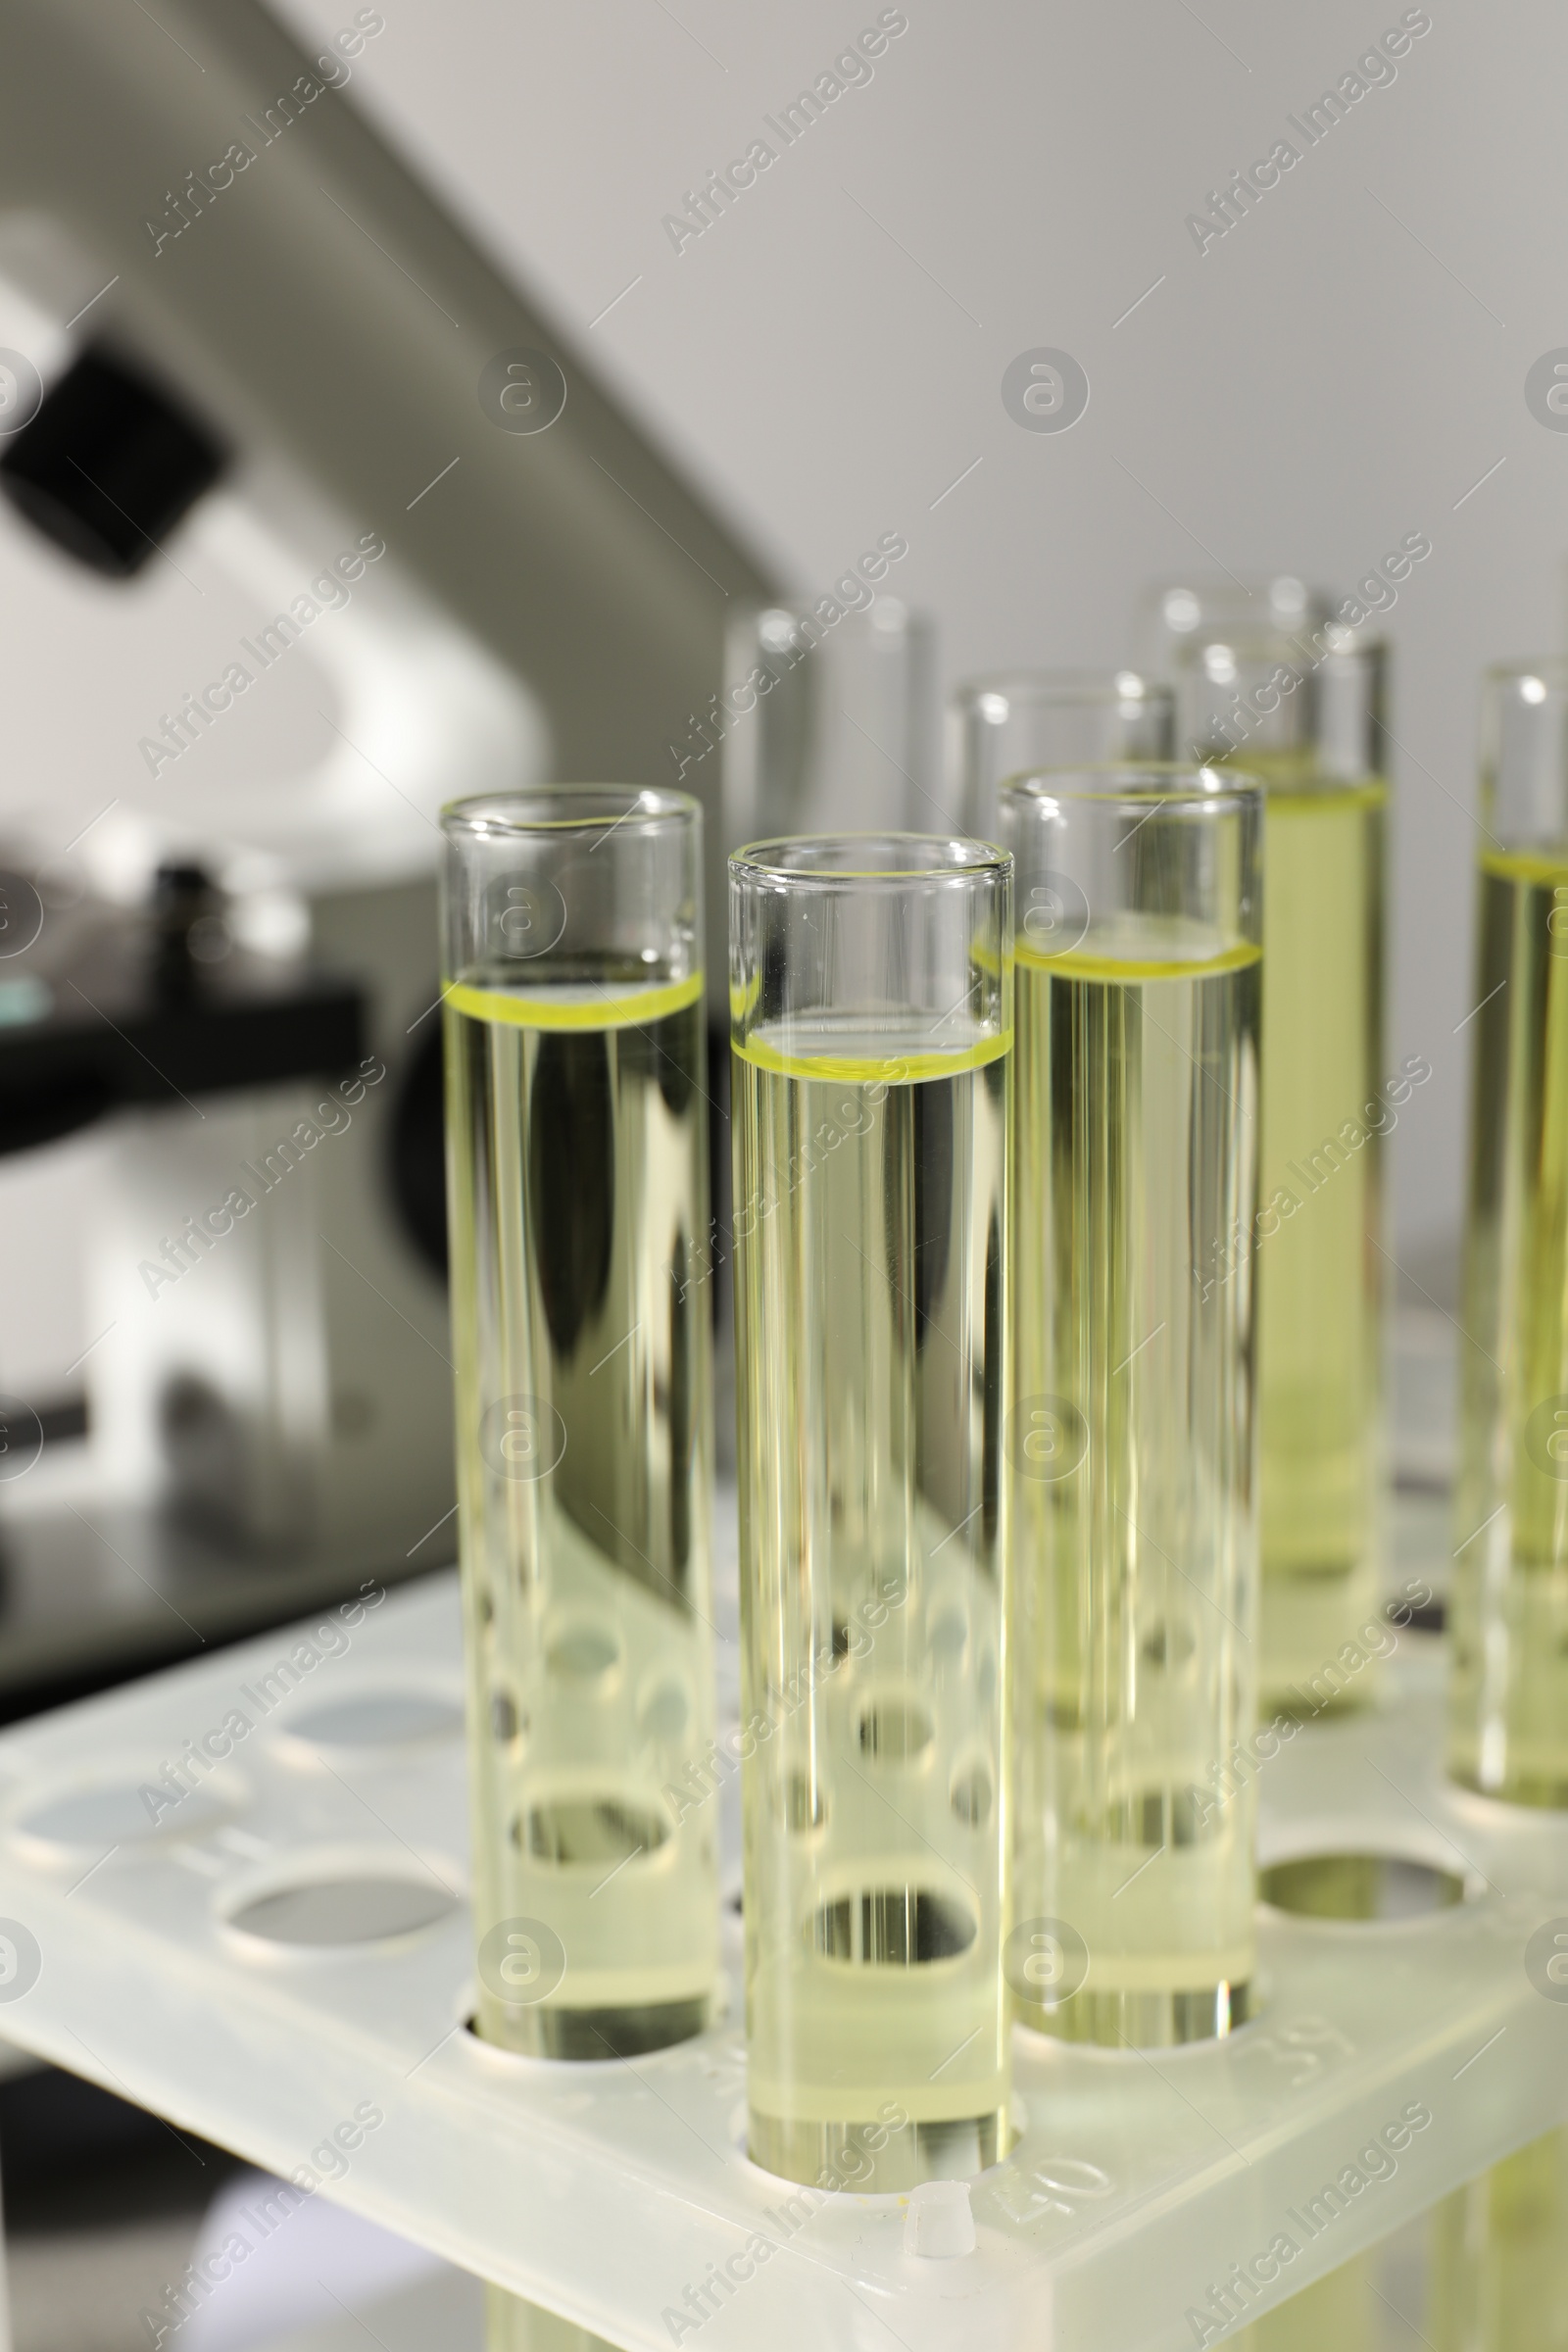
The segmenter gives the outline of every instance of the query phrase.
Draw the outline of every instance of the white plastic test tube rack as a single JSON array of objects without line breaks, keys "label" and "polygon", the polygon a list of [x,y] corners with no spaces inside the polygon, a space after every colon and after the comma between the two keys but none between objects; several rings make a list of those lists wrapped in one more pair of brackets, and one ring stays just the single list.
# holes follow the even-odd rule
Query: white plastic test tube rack
[{"label": "white plastic test tube rack", "polygon": [[[672,2341],[793,2352],[804,2342],[862,2352],[1018,2352],[1091,2345],[1099,2352],[1176,2352],[1286,2298],[1568,2115],[1568,1995],[1543,1964],[1568,1924],[1568,1825],[1468,1799],[1441,1780],[1442,1651],[1427,1636],[1402,1635],[1373,1708],[1308,1727],[1261,1767],[1263,1860],[1343,1849],[1399,1854],[1461,1876],[1468,1899],[1419,1918],[1353,1926],[1262,1913],[1262,2015],[1224,2042],[1138,2056],[1015,2037],[1018,2143],[966,2196],[974,2236],[957,2211],[910,2220],[907,2198],[800,2194],[745,2158],[745,2045],[737,2005],[740,1919],[726,1908],[729,2015],[704,2037],[637,2061],[576,2065],[505,2056],[472,2037],[459,1610],[454,1575],[391,1594],[348,1628],[334,1612],[23,1726],[0,1736],[0,1921],[15,1960],[0,1990],[3,2034],[282,2175],[323,2180],[322,2193],[624,2347],[665,2352]],[[140,1791],[239,1711],[250,1728],[178,1804],[150,1806]],[[357,1917],[360,1941],[316,1943],[337,1915]]]}]

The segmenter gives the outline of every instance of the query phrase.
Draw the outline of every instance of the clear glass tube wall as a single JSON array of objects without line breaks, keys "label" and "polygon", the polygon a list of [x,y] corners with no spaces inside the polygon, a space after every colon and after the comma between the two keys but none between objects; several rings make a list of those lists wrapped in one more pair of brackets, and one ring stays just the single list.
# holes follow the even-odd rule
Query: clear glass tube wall
[{"label": "clear glass tube wall", "polygon": [[459,803],[444,814],[449,1184],[460,1533],[467,1657],[480,2034],[514,2049],[580,2059],[633,2053],[697,2033],[707,2021],[716,1963],[716,1824],[702,1764],[712,1731],[710,1577],[710,1363],[707,1293],[694,1278],[708,1218],[699,808],[679,793],[565,787]]},{"label": "clear glass tube wall", "polygon": [[1038,670],[995,674],[961,683],[955,691],[947,713],[950,785],[964,834],[993,839],[997,824],[997,792],[1004,778],[1029,769],[1168,760],[1175,754],[1173,691],[1126,669],[1114,670]]},{"label": "clear glass tube wall", "polygon": [[1251,1281],[1208,1282],[1205,1255],[1223,1236],[1250,1230],[1256,1200],[1261,790],[1243,775],[1166,766],[1046,773],[1003,788],[1002,839],[1014,852],[1018,905],[1011,1312],[1015,1395],[1004,1448],[1013,1499],[1015,1813],[1013,1909],[1006,1972],[1022,2021],[1065,2037],[1143,2046],[1221,2034],[1247,2014],[1254,1961],[1253,1780],[1237,1753],[1253,1733],[1256,1588]]},{"label": "clear glass tube wall", "polygon": [[767,2169],[801,2180],[880,2190],[977,2172],[1005,2148],[1006,2038],[1000,1963],[1004,1909],[1006,1507],[1000,1454],[1005,1410],[1005,1138],[1011,1040],[1010,859],[983,844],[897,835],[759,844],[731,858],[731,948],[750,2153]]},{"label": "clear glass tube wall", "polygon": [[1231,1286],[1249,1256],[1257,1293],[1262,1598],[1260,1695],[1264,1711],[1308,1716],[1370,1695],[1374,1675],[1347,1665],[1345,1644],[1377,1654],[1383,1447],[1383,1139],[1395,1126],[1413,1080],[1385,1064],[1383,1007],[1387,786],[1383,779],[1384,649],[1335,629],[1310,645],[1301,639],[1211,640],[1192,646],[1178,661],[1178,720],[1184,751],[1196,759],[1233,761],[1263,780],[1267,794],[1259,1218],[1251,1234],[1223,1237],[1202,1279]]},{"label": "clear glass tube wall", "polygon": [[928,829],[945,821],[937,760],[938,696],[935,624],[893,594],[873,590],[852,571],[817,603],[742,610],[726,630],[725,686],[707,730],[721,741],[725,848],[760,836],[832,829]]},{"label": "clear glass tube wall", "polygon": [[1449,1769],[1459,1781],[1517,1803],[1568,1806],[1568,665],[1553,661],[1495,668],[1484,681],[1479,947],[1469,1025],[1473,1062],[1461,1378],[1461,1461],[1455,1505]]},{"label": "clear glass tube wall", "polygon": [[1330,600],[1296,574],[1282,573],[1244,581],[1233,576],[1191,574],[1151,586],[1142,601],[1136,624],[1137,659],[1154,678],[1171,678],[1181,650],[1217,639],[1255,641],[1270,634],[1309,634],[1330,621]]}]

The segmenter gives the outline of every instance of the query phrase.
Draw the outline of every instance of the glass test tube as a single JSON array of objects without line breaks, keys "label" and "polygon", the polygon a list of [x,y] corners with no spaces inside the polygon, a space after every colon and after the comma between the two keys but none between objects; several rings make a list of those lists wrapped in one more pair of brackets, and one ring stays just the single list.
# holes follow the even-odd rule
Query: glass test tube
[{"label": "glass test tube", "polygon": [[997,674],[963,682],[954,692],[948,713],[948,764],[962,830],[973,837],[994,838],[997,824],[997,791],[1004,778],[1031,769],[1170,760],[1174,753],[1174,699],[1171,689],[1126,669],[1112,670],[1038,670]]},{"label": "glass test tube", "polygon": [[742,1610],[743,1788],[751,2156],[768,2170],[806,2182],[879,2190],[977,2173],[1005,2149],[1007,2048],[1000,1964],[1004,1905],[1006,1503],[999,1473],[1004,1396],[1005,1136],[1010,1063],[1010,859],[985,844],[899,835],[756,844],[730,860]]},{"label": "glass test tube", "polygon": [[700,810],[684,794],[624,788],[559,787],[461,802],[444,812],[449,1187],[462,1568],[468,1679],[479,2034],[517,2051],[588,2060],[662,2046],[704,2028],[716,1970],[716,1808],[697,1799],[712,1720],[710,1532],[710,1362],[707,1295],[692,1279],[707,1221]]},{"label": "glass test tube", "polygon": [[1250,1227],[1255,1203],[1261,789],[1240,772],[1130,766],[1015,778],[1002,790],[1002,837],[1015,857],[1018,926],[1011,1316],[1014,1395],[1005,1448],[1013,1503],[1014,1919],[1004,1965],[1021,2021],[1065,2038],[1141,2046],[1222,2034],[1248,2014],[1254,1954],[1253,1781],[1236,1753],[1253,1732],[1256,1562],[1251,1284],[1200,1278],[1209,1237]]},{"label": "glass test tube", "polygon": [[1409,2343],[1424,2342],[1432,2352],[1568,2352],[1568,2130],[1559,2130],[1518,2151],[1223,2340],[1235,2352],[1394,2352]]},{"label": "glass test tube", "polygon": [[617,2352],[608,2340],[539,2306],[487,2282],[485,2289],[485,2352]]},{"label": "glass test tube", "polygon": [[1308,633],[1330,622],[1329,597],[1292,573],[1242,581],[1235,578],[1195,575],[1155,584],[1144,596],[1136,624],[1137,657],[1153,678],[1170,678],[1182,648],[1218,638],[1254,640],[1273,634]]},{"label": "glass test tube", "polygon": [[[705,727],[722,746],[722,852],[762,836],[797,835],[827,829],[923,829],[946,823],[937,760],[939,701],[935,624],[886,588],[890,564],[898,560],[885,549],[865,554],[858,573],[849,570],[815,603],[781,603],[735,612],[725,631],[725,688]],[[718,1441],[720,1468],[734,1467],[729,1451],[734,1428],[733,1274],[729,1174],[715,1152],[713,1283]],[[712,1094],[728,1109],[727,1038]],[[722,1156],[730,1157],[727,1123]]]},{"label": "glass test tube", "polygon": [[723,799],[727,847],[761,836],[834,828],[886,829],[938,827],[944,816],[936,760],[937,712],[936,637],[931,619],[889,594],[876,595],[852,573],[836,585],[846,603],[856,590],[863,602],[846,611],[837,596],[809,604],[743,610],[731,622],[725,642],[725,695],[712,727],[723,741]]},{"label": "glass test tube", "polygon": [[1379,1652],[1380,1498],[1384,1435],[1382,1150],[1411,1081],[1384,1068],[1385,743],[1383,728],[1385,650],[1335,628],[1318,639],[1213,640],[1192,646],[1178,661],[1178,722],[1184,750],[1195,759],[1234,762],[1264,781],[1267,797],[1259,1215],[1252,1231],[1217,1237],[1201,1279],[1229,1286],[1250,1258],[1256,1290],[1262,1593],[1259,1703],[1263,1711],[1306,1716],[1369,1698],[1375,1678],[1340,1655],[1370,1626]]},{"label": "glass test tube", "polygon": [[1460,1470],[1455,1498],[1449,1769],[1455,1779],[1510,1802],[1568,1807],[1568,663],[1513,664],[1491,671],[1484,684],[1480,944],[1474,997],[1469,1195],[1465,1253]]},{"label": "glass test tube", "polygon": [[1433,2215],[1429,2341],[1435,2352],[1561,2352],[1568,2343],[1568,2129],[1559,2128],[1505,2158],[1437,2207]]}]

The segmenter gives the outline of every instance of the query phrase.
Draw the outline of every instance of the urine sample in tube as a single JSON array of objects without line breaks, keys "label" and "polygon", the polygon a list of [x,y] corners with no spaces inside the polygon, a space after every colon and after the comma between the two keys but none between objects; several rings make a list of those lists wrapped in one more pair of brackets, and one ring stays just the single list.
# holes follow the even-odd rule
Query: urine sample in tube
[{"label": "urine sample in tube", "polygon": [[1040,773],[1004,786],[1001,836],[1016,857],[1017,927],[1011,1314],[1014,1372],[1006,1461],[1013,1503],[1014,1750],[1013,1915],[1006,1971],[1020,2021],[1061,2037],[1139,2047],[1222,2034],[1249,2013],[1254,1970],[1253,1712],[1257,1581],[1251,1285],[1209,1283],[1202,1269],[1207,1237],[1250,1222],[1255,1206],[1260,958],[1257,862],[1262,792],[1245,775],[1165,765]]},{"label": "urine sample in tube", "polygon": [[1384,776],[1384,648],[1333,627],[1315,639],[1206,639],[1178,659],[1178,727],[1186,753],[1244,767],[1265,784],[1267,851],[1264,862],[1261,1144],[1259,1210],[1251,1231],[1228,1233],[1210,1248],[1203,1279],[1230,1287],[1247,1264],[1256,1289],[1262,1582],[1260,1708],[1307,1717],[1371,1697],[1375,1678],[1340,1654],[1379,1629],[1384,1446],[1383,1305],[1387,1261],[1382,1251],[1384,1144],[1412,1089],[1408,1076],[1386,1066],[1383,1006],[1387,785]]},{"label": "urine sample in tube", "polygon": [[630,2055],[698,2033],[708,2021],[717,1963],[716,1814],[700,1768],[711,1737],[709,1314],[698,1267],[708,1220],[699,808],[682,794],[559,787],[459,803],[444,815],[449,1185],[461,1547],[468,1678],[479,2034],[512,2049],[581,2060]]},{"label": "urine sample in tube", "polygon": [[983,844],[900,836],[760,843],[730,860],[743,1670],[742,1730],[750,2154],[769,2171],[823,2186],[881,2190],[978,2172],[1005,2149],[1007,2048],[1001,1973],[1005,1818],[1005,1498],[1000,1474],[1004,1396],[1005,1146],[1010,1037],[1009,859]]},{"label": "urine sample in tube", "polygon": [[1484,684],[1479,948],[1473,994],[1469,1193],[1464,1270],[1460,1473],[1455,1495],[1449,1769],[1460,1782],[1517,1803],[1568,1807],[1568,664],[1527,662],[1492,671]]},{"label": "urine sample in tube", "polygon": [[485,2352],[616,2352],[609,2341],[546,2309],[487,2282],[485,2289]]},{"label": "urine sample in tube", "polygon": [[1435,2352],[1558,2352],[1568,2337],[1568,2129],[1558,2129],[1519,2149],[1439,2205],[1433,2215],[1429,2339]]}]

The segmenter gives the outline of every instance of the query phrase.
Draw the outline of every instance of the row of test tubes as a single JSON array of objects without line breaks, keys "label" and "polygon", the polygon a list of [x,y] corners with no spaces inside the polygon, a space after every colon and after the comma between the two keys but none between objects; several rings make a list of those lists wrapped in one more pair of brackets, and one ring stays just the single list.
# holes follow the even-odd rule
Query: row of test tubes
[{"label": "row of test tubes", "polygon": [[[710,1059],[700,809],[680,792],[564,786],[459,804],[445,815],[450,1201],[481,2034],[536,2057],[630,2058],[703,2031],[719,2001],[719,1821],[738,1796],[743,1824],[748,2151],[769,2173],[819,2186],[889,2190],[978,2173],[1008,2146],[1008,2026],[1128,2049],[1224,2034],[1253,2002],[1255,1772],[1273,1724],[1364,1696],[1366,1657],[1382,1647],[1382,1143],[1431,1065],[1385,1059],[1383,954],[1387,801],[1383,656],[1299,594],[1271,594],[1266,631],[1183,590],[1157,676],[982,679],[956,697],[965,831],[763,839],[728,859],[730,1207],[718,1248],[710,1215]],[[1521,1803],[1568,1802],[1568,668],[1540,662],[1491,672],[1484,692],[1481,891],[1449,1770],[1473,1788]],[[732,1251],[740,1559],[739,1711],[715,1730],[711,1365],[716,1267]]]}]

